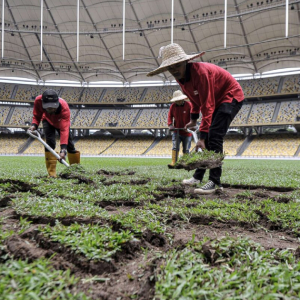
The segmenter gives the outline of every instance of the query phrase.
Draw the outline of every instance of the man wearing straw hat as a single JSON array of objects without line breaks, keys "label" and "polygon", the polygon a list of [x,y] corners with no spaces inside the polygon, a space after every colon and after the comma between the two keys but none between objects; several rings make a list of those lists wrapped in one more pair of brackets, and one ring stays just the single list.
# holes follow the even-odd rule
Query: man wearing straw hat
[{"label": "man wearing straw hat", "polygon": [[[176,128],[184,128],[187,123],[189,123],[190,119],[191,106],[190,102],[187,102],[188,100],[187,96],[183,94],[179,89],[173,93],[173,97],[169,102],[173,102],[169,109],[168,118],[168,125],[170,130],[174,130]],[[180,143],[182,143],[183,153],[184,154],[189,152],[191,145],[191,138],[192,134],[184,130],[178,130],[180,132],[174,131],[172,135],[172,145],[173,143],[172,152],[172,163],[167,166],[172,169],[177,160],[179,151]]]},{"label": "man wearing straw hat", "polygon": [[[190,121],[185,128],[195,127],[201,111],[202,117],[200,128],[200,138],[196,146],[196,152],[199,148],[212,150],[218,153],[223,153],[223,140],[232,121],[242,106],[244,95],[241,87],[229,72],[213,64],[197,62],[188,62],[204,54],[204,52],[188,56],[180,45],[173,43],[161,48],[160,53],[162,60],[160,67],[147,74],[147,76],[153,76],[168,71],[172,74],[180,86],[185,95],[190,99],[192,107]],[[195,192],[201,194],[208,194],[212,193],[217,189],[222,189],[221,180],[222,169],[219,167],[210,170],[209,177],[209,181],[199,189],[195,189]],[[184,184],[191,185],[201,183],[205,173],[205,169],[197,169],[192,178],[183,180]]]}]

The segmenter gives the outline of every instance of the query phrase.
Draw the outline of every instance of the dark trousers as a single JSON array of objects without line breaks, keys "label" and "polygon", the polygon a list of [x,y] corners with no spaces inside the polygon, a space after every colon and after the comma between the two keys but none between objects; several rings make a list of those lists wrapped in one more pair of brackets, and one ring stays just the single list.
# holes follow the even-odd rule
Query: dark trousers
[{"label": "dark trousers", "polygon": [[[207,138],[205,140],[205,145],[208,150],[212,150],[217,153],[223,153],[223,146],[224,138],[227,132],[232,121],[243,105],[243,101],[239,102],[234,99],[231,103],[222,103],[214,112],[212,118],[211,126],[210,126]],[[222,168],[220,167],[209,170],[209,180],[213,181],[215,184],[220,185],[221,183],[220,179],[222,174]],[[201,181],[203,179],[206,169],[196,169],[193,177]]]},{"label": "dark trousers", "polygon": [[[55,149],[56,145],[56,141],[55,136],[56,130],[60,136],[60,130],[51,125],[48,121],[44,120],[43,121],[43,127],[46,139],[46,143],[53,149]],[[67,147],[67,151],[70,153],[76,153],[75,147],[73,142],[73,138],[71,132],[69,131],[68,143]],[[48,152],[50,151],[45,148],[45,151]]]}]

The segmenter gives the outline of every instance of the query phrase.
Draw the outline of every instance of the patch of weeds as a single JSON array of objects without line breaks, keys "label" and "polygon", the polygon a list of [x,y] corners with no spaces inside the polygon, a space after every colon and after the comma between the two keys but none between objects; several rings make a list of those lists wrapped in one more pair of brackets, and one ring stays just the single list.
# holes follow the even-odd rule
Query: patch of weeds
[{"label": "patch of weeds", "polygon": [[205,240],[197,243],[191,242],[185,250],[179,251],[173,250],[165,255],[165,261],[161,264],[160,268],[157,272],[156,291],[155,299],[167,300],[176,299],[208,299],[212,300],[227,299],[248,299],[252,300],[263,299],[277,300],[283,297],[287,299],[298,299],[300,294],[300,264],[297,263],[292,252],[287,250],[282,251],[276,250],[266,250],[258,244],[246,239],[236,239],[227,237],[221,239],[210,241]]}]

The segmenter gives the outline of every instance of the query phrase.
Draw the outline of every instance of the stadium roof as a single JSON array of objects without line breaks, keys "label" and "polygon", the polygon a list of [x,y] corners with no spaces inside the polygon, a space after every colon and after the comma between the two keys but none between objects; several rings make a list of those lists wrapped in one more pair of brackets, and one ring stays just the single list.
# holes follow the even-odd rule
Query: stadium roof
[{"label": "stadium roof", "polygon": [[[247,0],[227,0],[227,12],[226,49],[224,36],[225,14],[225,0],[174,0],[173,28],[172,24],[172,0],[125,0],[125,27],[123,26],[123,0],[8,0],[2,0],[4,19],[0,27],[5,29],[1,47],[3,56],[0,67],[0,77],[12,76],[33,79],[37,81],[64,80],[87,82],[110,81],[126,83],[141,81],[169,81],[174,80],[168,72],[149,78],[145,75],[160,65],[161,61],[158,57],[159,48],[170,43],[173,31],[173,42],[180,44],[188,54],[207,51],[200,61],[214,63],[226,69],[233,74],[254,74],[284,68],[300,67],[300,1],[266,0],[261,1]],[[125,51],[123,60],[123,32],[125,28]],[[78,11],[79,13],[79,32],[77,29]],[[286,2],[290,3],[286,11]]]}]

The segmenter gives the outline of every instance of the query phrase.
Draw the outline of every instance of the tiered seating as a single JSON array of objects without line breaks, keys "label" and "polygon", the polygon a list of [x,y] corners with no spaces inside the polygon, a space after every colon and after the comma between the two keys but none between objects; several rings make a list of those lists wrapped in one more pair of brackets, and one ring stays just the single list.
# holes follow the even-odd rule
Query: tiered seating
[{"label": "tiered seating", "polygon": [[227,135],[229,136],[225,136],[223,148],[224,153],[229,156],[233,156],[237,155],[237,153],[239,149],[243,143],[245,139],[243,136],[237,135]]},{"label": "tiered seating", "polygon": [[[45,147],[38,141],[36,140],[35,139],[23,153],[24,154],[29,154],[33,155],[40,154],[44,154],[45,150]],[[56,136],[56,146],[55,151],[58,152],[60,151],[60,140],[59,136]],[[43,138],[44,140],[45,142],[45,138]]]},{"label": "tiered seating", "polygon": [[22,135],[0,134],[0,145],[1,145],[0,149],[0,153],[3,154],[17,154],[18,152],[19,147],[21,147],[26,141],[28,137],[27,137],[24,135]]},{"label": "tiered seating", "polygon": [[73,125],[74,119],[75,116],[78,110],[79,109],[70,109],[70,121],[71,125]]},{"label": "tiered seating", "polygon": [[252,91],[254,87],[254,83],[253,80],[240,80],[239,83],[241,86],[243,90],[245,98],[246,97],[248,97],[252,95]]},{"label": "tiered seating", "polygon": [[37,96],[43,94],[44,91],[48,89],[52,89],[59,93],[60,89],[60,87],[40,86],[34,85],[36,86],[26,85],[19,85],[15,96],[15,100],[28,101],[34,101]]},{"label": "tiered seating", "polygon": [[10,106],[0,106],[0,125],[4,125],[5,122],[8,114],[10,110]]},{"label": "tiered seating", "polygon": [[263,124],[270,123],[271,123],[274,112],[276,105],[275,101],[271,103],[255,103],[252,108],[248,121],[248,124],[254,124],[261,123],[259,124],[265,123]]},{"label": "tiered seating", "polygon": [[180,87],[178,86],[163,86],[161,87],[152,87],[148,88],[144,98],[143,98],[142,102],[145,103],[165,103],[170,101],[173,95],[174,91],[179,90],[180,90]]},{"label": "tiered seating", "polygon": [[150,146],[153,143],[154,139],[153,137],[130,137],[126,138],[117,140],[114,144],[105,151],[104,150],[103,154],[108,155],[140,155],[144,153]]},{"label": "tiered seating", "polygon": [[16,126],[21,126],[25,125],[26,122],[29,122],[31,125],[33,113],[33,109],[28,107],[15,107],[14,111],[10,119],[9,124]]},{"label": "tiered seating", "polygon": [[64,87],[62,93],[60,97],[64,99],[65,101],[70,102],[83,102],[81,101],[80,100],[80,96],[82,92],[83,88],[81,87]]},{"label": "tiered seating", "polygon": [[142,112],[137,121],[135,127],[143,128],[156,127],[166,127],[167,125],[168,109],[143,109]]},{"label": "tiered seating", "polygon": [[[170,157],[172,154],[172,138],[173,137],[169,136],[165,138],[164,138],[158,142],[155,146],[146,153],[145,156],[163,156]],[[195,143],[193,139],[192,140],[190,151],[195,148]],[[180,144],[180,150],[179,155],[182,155],[182,144]]]},{"label": "tiered seating", "polygon": [[237,125],[241,125],[246,124],[247,119],[251,106],[251,104],[243,104],[242,108],[240,110],[233,120],[231,124],[231,126]]},{"label": "tiered seating", "polygon": [[4,83],[0,83],[0,99],[10,99],[11,97],[11,96],[14,86],[13,84]]},{"label": "tiered seating", "polygon": [[112,137],[94,136],[90,136],[92,137],[88,137],[80,138],[81,139],[76,142],[76,149],[81,152],[82,155],[98,155],[108,148],[115,140],[116,139]]},{"label": "tiered seating", "polygon": [[300,144],[300,139],[297,135],[285,134],[272,134],[257,137],[252,141],[248,147],[241,156],[293,156],[296,152]]},{"label": "tiered seating", "polygon": [[296,115],[297,117],[300,113],[300,101],[289,101],[285,102],[282,102],[280,106],[280,107],[276,121],[277,123],[282,122],[286,122],[288,123],[296,121]]},{"label": "tiered seating", "polygon": [[252,91],[252,95],[255,96],[268,95],[277,94],[280,78],[281,77],[276,77],[272,78],[268,78],[258,79],[253,80],[254,87]]},{"label": "tiered seating", "polygon": [[83,92],[82,96],[81,97],[81,101],[79,102],[86,103],[99,103],[99,100],[101,95],[103,91],[103,89],[101,88],[86,88]]},{"label": "tiered seating", "polygon": [[300,89],[300,75],[296,75],[292,76],[289,76],[284,79],[284,82],[281,90],[281,94],[290,93],[299,93]]},{"label": "tiered seating", "polygon": [[101,102],[102,103],[110,103],[108,104],[115,103],[138,103],[144,90],[144,88],[122,88],[116,89],[118,88],[114,88],[112,89],[107,89],[105,94]]},{"label": "tiered seating", "polygon": [[80,110],[76,117],[76,118],[73,123],[72,126],[77,127],[89,127],[94,119],[98,111],[99,110],[93,109],[82,109],[84,110]]},{"label": "tiered seating", "polygon": [[105,109],[103,110],[102,110],[96,121],[94,126],[97,127],[109,127],[111,123],[112,124],[116,127],[131,127],[134,120],[139,110],[137,109],[119,109],[113,110]]}]

